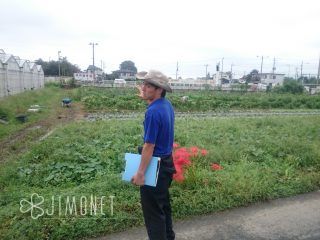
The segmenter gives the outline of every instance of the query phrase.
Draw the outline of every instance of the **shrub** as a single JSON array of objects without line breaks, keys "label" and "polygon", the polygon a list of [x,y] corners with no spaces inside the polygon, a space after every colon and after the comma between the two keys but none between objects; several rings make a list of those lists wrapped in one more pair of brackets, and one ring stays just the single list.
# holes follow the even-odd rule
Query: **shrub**
[{"label": "shrub", "polygon": [[274,88],[274,92],[281,93],[285,93],[300,94],[304,92],[304,88],[303,85],[294,80],[285,80],[283,84],[283,86],[276,87]]},{"label": "shrub", "polygon": [[0,119],[4,120],[8,120],[9,116],[9,115],[8,111],[2,108],[0,108]]}]

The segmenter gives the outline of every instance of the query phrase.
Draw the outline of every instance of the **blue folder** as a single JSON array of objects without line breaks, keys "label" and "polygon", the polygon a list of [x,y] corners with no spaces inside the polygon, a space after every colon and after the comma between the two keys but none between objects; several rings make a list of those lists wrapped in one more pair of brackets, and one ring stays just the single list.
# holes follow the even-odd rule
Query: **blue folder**
[{"label": "blue folder", "polygon": [[[125,168],[125,170],[122,175],[122,180],[131,182],[132,177],[135,175],[139,167],[141,159],[141,155],[139,154],[126,153],[125,156],[126,163]],[[152,157],[145,173],[145,185],[147,185],[155,187],[157,183],[158,175],[160,164],[160,158],[156,157]]]}]

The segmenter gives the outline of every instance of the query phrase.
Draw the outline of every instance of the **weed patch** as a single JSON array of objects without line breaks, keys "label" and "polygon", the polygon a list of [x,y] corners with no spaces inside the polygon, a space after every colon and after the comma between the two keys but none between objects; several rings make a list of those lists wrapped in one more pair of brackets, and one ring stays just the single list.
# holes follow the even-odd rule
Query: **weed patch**
[{"label": "weed patch", "polygon": [[[142,144],[142,119],[135,120],[114,120],[72,123],[57,129],[46,139],[33,145],[27,152],[14,158],[10,161],[2,164],[0,171],[0,238],[35,239],[73,239],[117,231],[143,224],[138,188],[121,181],[121,173],[124,168],[124,152],[136,152],[136,147]],[[282,197],[319,189],[320,185],[320,134],[320,116],[280,117],[218,119],[214,118],[194,119],[177,119],[176,124],[175,139],[180,145],[191,149],[194,145],[207,150],[206,154],[200,155],[191,159],[191,165],[185,169],[184,182],[173,182],[171,190],[173,213],[175,219],[249,204],[253,202]],[[60,205],[65,207],[74,198],[78,206],[81,199],[91,200],[91,196],[96,196],[98,200],[105,195],[104,214],[82,215],[78,207],[76,213],[69,210],[58,211]],[[29,199],[33,192],[44,198],[42,206],[45,210],[44,215],[36,219],[31,218],[30,212],[22,213],[19,204],[22,199]],[[109,196],[114,196],[113,208],[111,213]],[[221,168],[215,169],[212,164],[218,164]],[[98,201],[97,208],[102,207]],[[46,211],[54,213],[49,216]]]}]

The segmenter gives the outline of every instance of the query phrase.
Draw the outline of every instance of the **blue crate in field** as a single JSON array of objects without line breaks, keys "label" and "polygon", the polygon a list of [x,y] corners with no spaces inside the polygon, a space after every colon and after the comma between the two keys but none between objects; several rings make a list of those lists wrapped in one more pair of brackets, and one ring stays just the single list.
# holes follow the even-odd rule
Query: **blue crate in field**
[{"label": "blue crate in field", "polygon": [[72,100],[69,98],[65,98],[63,99],[62,100],[62,106],[65,107],[65,106],[70,107],[71,105]]}]

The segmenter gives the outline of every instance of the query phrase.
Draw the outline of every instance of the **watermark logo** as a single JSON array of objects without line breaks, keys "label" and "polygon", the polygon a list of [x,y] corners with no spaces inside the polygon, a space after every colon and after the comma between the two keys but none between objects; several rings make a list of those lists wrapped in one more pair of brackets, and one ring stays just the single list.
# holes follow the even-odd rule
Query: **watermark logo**
[{"label": "watermark logo", "polygon": [[[70,216],[74,216],[89,217],[101,215],[104,216],[108,215],[113,217],[113,212],[114,196],[110,195],[109,198],[105,196],[98,197],[94,195],[86,196],[56,196],[52,195],[51,197],[46,199],[42,196],[36,193],[32,193],[30,197],[30,201],[26,199],[20,199],[20,211],[23,213],[30,213],[32,219],[38,219],[39,217],[46,216],[50,217],[55,216],[59,218],[64,218]],[[104,212],[107,210],[109,212]]]},{"label": "watermark logo", "polygon": [[30,198],[30,201],[23,199],[20,202],[20,210],[22,213],[26,213],[30,211],[32,219],[37,219],[42,216],[44,215],[44,210],[39,206],[43,204],[44,200],[44,198],[36,193],[33,193]]}]

